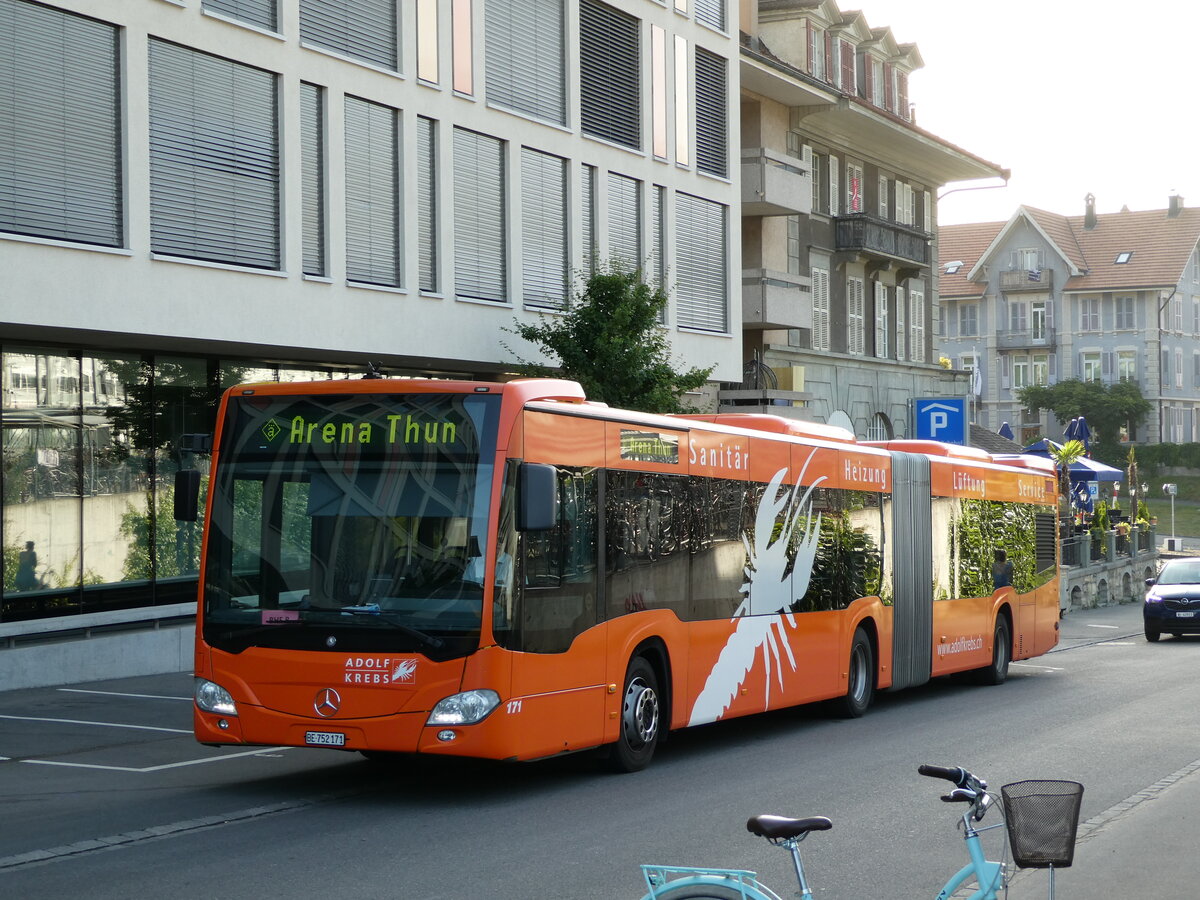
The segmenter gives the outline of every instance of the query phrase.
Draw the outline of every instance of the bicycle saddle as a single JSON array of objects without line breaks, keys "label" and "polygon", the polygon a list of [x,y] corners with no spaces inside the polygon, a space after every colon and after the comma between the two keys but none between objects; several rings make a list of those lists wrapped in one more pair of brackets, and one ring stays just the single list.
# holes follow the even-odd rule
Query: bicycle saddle
[{"label": "bicycle saddle", "polygon": [[826,817],[793,818],[771,815],[759,815],[747,820],[747,830],[757,836],[772,839],[790,839],[814,831],[828,830],[832,828],[832,821]]}]

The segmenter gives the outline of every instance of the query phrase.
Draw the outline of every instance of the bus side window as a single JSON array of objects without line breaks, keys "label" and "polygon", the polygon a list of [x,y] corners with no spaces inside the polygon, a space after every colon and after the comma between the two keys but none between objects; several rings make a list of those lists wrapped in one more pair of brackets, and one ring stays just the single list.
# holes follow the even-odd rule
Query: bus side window
[{"label": "bus side window", "polygon": [[521,532],[523,573],[519,645],[526,652],[562,652],[568,649],[576,636],[597,623],[596,594],[598,515],[597,501],[598,474],[596,470],[560,468],[557,476],[558,514],[554,527],[546,530]]}]

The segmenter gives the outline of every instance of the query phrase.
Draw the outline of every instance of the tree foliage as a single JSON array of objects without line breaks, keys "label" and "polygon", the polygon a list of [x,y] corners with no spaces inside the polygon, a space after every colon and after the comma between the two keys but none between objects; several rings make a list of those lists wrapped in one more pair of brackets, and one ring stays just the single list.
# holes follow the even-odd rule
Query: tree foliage
[{"label": "tree foliage", "polygon": [[1098,457],[1110,460],[1120,460],[1119,438],[1122,425],[1137,426],[1152,409],[1152,404],[1144,399],[1137,384],[1128,381],[1111,384],[1069,378],[1054,385],[1030,385],[1017,390],[1016,395],[1023,405],[1033,411],[1050,410],[1061,423],[1084,415],[1093,434],[1093,441],[1099,448]]},{"label": "tree foliage", "polygon": [[581,293],[572,293],[564,315],[544,316],[535,324],[516,323],[512,333],[537,346],[545,355],[559,359],[558,370],[519,358],[521,373],[532,376],[555,375],[579,382],[589,398],[615,407],[662,413],[686,411],[681,400],[683,394],[704,384],[715,367],[675,370],[669,344],[659,318],[669,299],[664,289],[647,284],[640,269],[632,272],[613,263],[588,277]]}]

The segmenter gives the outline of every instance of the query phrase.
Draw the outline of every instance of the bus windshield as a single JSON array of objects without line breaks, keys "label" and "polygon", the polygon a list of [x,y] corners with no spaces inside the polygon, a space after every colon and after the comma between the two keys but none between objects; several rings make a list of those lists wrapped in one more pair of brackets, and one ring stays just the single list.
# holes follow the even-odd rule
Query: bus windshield
[{"label": "bus windshield", "polygon": [[483,555],[489,540],[488,522],[500,397],[474,394],[364,394],[360,395],[248,396],[230,398],[215,467],[204,590],[204,639],[214,647],[236,653],[252,646],[321,650],[420,651],[439,659],[468,653],[478,644],[483,597]]}]

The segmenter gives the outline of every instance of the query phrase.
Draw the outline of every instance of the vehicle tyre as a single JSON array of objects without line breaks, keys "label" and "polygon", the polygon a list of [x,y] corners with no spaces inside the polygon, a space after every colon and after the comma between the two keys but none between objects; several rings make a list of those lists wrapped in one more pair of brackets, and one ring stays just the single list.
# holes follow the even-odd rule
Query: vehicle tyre
[{"label": "vehicle tyre", "polygon": [[1006,680],[1012,653],[1012,640],[1007,618],[1003,614],[999,614],[996,619],[993,644],[993,656],[991,664],[978,671],[978,683],[986,685],[1002,685]]},{"label": "vehicle tyre", "polygon": [[611,750],[610,763],[617,772],[634,772],[645,768],[652,758],[661,734],[662,724],[658,679],[654,669],[644,657],[638,656],[630,661],[625,678],[620,719],[620,735]]},{"label": "vehicle tyre", "polygon": [[764,897],[758,892],[747,888],[745,892],[735,887],[728,887],[721,885],[689,885],[676,888],[667,887],[650,895],[657,900],[747,900],[757,900]]},{"label": "vehicle tyre", "polygon": [[1148,623],[1144,623],[1144,631],[1145,637],[1148,642],[1158,642],[1161,636],[1161,632],[1158,628],[1154,627]]},{"label": "vehicle tyre", "polygon": [[834,702],[835,713],[844,718],[859,718],[866,712],[872,702],[875,689],[875,658],[870,639],[863,629],[857,629],[852,641],[849,654],[846,695]]}]

